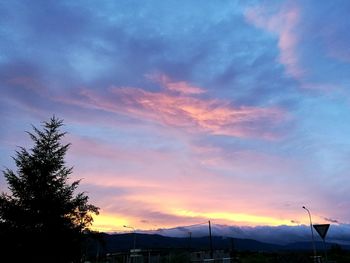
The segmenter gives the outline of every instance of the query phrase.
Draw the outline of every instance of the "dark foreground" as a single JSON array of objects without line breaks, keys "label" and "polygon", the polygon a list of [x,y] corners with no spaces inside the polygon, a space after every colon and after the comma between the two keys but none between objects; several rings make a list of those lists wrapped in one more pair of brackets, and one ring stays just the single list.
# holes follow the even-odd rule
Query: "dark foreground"
[{"label": "dark foreground", "polygon": [[282,246],[280,245],[259,242],[255,240],[213,237],[211,246],[208,237],[194,238],[174,238],[155,235],[132,234],[116,235],[112,235],[102,234],[98,241],[96,239],[88,241],[85,248],[84,259],[85,262],[128,263],[199,263],[203,262],[218,263],[257,263],[261,262],[266,263],[312,263],[316,262],[325,263],[350,263],[350,252],[349,247],[331,243],[327,243],[327,262],[324,248],[321,243],[316,243],[318,261],[314,261],[312,257],[311,244],[307,242],[295,243]]},{"label": "dark foreground", "polygon": [[[155,251],[148,251],[141,256],[142,252],[137,255],[130,257],[130,253],[126,254],[121,253],[111,254],[99,259],[91,259],[86,261],[94,263],[138,263],[206,263],[204,262],[212,263],[313,263],[310,253],[300,252],[273,252],[275,253],[267,252],[238,252],[232,257],[216,257],[212,261],[208,258],[197,258],[196,253],[202,253],[200,252],[193,252],[191,253],[183,251],[161,251],[163,252]],[[350,254],[347,252],[340,254],[330,253],[328,256],[328,263],[350,263]],[[322,263],[326,262],[324,257],[321,257],[318,262]]]}]

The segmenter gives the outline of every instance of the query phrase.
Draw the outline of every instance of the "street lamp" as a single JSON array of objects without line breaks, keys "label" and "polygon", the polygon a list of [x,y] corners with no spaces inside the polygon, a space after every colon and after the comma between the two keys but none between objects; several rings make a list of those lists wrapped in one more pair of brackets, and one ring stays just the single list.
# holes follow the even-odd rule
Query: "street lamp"
[{"label": "street lamp", "polygon": [[133,242],[133,249],[137,248],[136,247],[136,232],[134,227],[125,225],[123,227],[125,228],[129,228],[133,230],[134,239]]},{"label": "street lamp", "polygon": [[308,210],[305,206],[301,207],[306,210],[308,212],[310,223],[311,233],[312,237],[313,251],[314,257],[314,261],[316,261],[316,251],[314,238],[313,227],[312,223],[311,214],[309,210],[309,208]]}]

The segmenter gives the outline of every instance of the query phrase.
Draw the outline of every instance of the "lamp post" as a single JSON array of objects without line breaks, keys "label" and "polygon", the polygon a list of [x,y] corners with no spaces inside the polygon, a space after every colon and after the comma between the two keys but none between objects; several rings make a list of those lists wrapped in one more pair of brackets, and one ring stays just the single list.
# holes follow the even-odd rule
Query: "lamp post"
[{"label": "lamp post", "polygon": [[314,262],[316,262],[316,250],[314,238],[313,227],[312,223],[311,214],[309,210],[309,208],[308,210],[305,206],[301,207],[306,210],[308,212],[310,224],[312,238],[313,250],[314,258]]},{"label": "lamp post", "polygon": [[127,228],[129,228],[133,230],[133,234],[134,238],[133,243],[133,249],[137,248],[136,247],[136,232],[134,227],[125,225],[122,227]]}]

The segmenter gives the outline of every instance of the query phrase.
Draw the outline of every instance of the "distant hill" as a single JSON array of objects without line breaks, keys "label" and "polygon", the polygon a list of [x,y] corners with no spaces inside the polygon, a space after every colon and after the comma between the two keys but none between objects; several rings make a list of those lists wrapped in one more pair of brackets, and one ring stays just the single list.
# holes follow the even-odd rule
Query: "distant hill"
[{"label": "distant hill", "polygon": [[[292,243],[309,241],[311,240],[310,225],[305,225],[289,226],[285,225],[275,226],[258,226],[254,227],[222,225],[212,223],[212,232],[213,236],[234,237],[238,239],[251,239],[266,243],[285,245]],[[187,238],[190,231],[193,237],[199,237],[208,236],[208,226],[201,224],[202,225],[186,226],[182,226],[166,229],[146,230],[142,232],[138,231],[139,233],[152,234],[157,234],[170,237],[180,237]],[[337,243],[343,245],[350,245],[350,225],[344,224],[332,224],[327,234],[326,241],[332,243]],[[315,241],[321,241],[321,239],[316,232],[315,235]]]},{"label": "distant hill", "polygon": [[[201,250],[209,250],[210,245],[208,237],[185,238],[169,237],[153,234],[141,234],[137,233],[136,236],[135,248],[164,250],[173,249],[179,249],[196,251]],[[233,249],[239,251],[261,251],[268,252],[294,250],[312,250],[311,242],[296,242],[285,245],[281,245],[261,242],[251,239],[227,238],[214,236],[212,239],[213,243],[213,250],[226,250]],[[90,240],[88,251],[95,254],[98,249],[102,254],[126,251],[134,247],[134,234],[102,234],[101,242],[99,243],[94,240]],[[324,245],[320,242],[316,242],[316,246],[318,250],[322,250]],[[341,245],[342,248],[350,250],[350,246]],[[328,248],[336,244],[327,243]]]},{"label": "distant hill", "polygon": [[[184,238],[168,237],[159,235],[141,234],[136,234],[136,248],[153,249],[191,249],[204,250],[209,249],[209,237],[190,238]],[[239,250],[267,251],[278,250],[282,248],[282,246],[257,241],[249,239],[238,239],[217,237],[213,237],[212,240],[214,249],[228,249],[232,248]],[[113,234],[113,235],[105,235],[106,247],[107,251],[126,250],[132,248],[134,240],[134,234]]]}]

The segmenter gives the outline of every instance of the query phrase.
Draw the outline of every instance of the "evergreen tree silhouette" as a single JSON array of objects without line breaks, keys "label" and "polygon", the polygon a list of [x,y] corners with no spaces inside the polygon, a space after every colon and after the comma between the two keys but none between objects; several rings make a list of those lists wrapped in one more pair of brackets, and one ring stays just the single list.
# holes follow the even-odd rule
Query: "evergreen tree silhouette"
[{"label": "evergreen tree silhouette", "polygon": [[53,116],[49,121],[43,123],[41,130],[33,126],[33,132],[27,132],[34,144],[29,151],[21,146],[13,158],[17,168],[16,172],[6,168],[3,172],[6,179],[10,193],[1,193],[0,198],[0,245],[3,252],[0,258],[5,256],[13,262],[79,262],[80,258],[83,231],[88,229],[93,220],[92,214],[98,214],[99,208],[88,203],[88,196],[83,192],[75,194],[80,181],[68,182],[73,168],[67,168],[64,159],[70,144],[62,144],[61,140],[67,133],[59,131],[64,122]]}]

